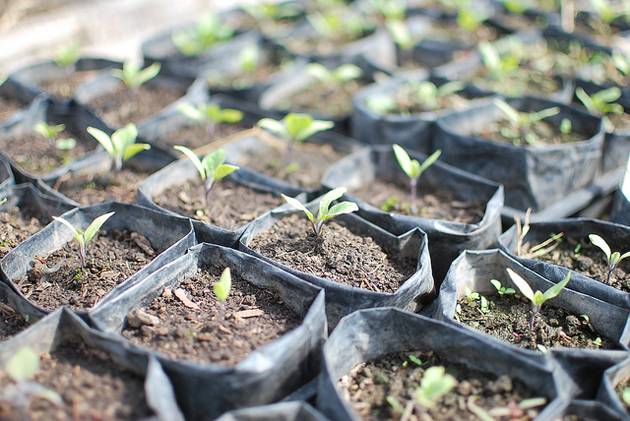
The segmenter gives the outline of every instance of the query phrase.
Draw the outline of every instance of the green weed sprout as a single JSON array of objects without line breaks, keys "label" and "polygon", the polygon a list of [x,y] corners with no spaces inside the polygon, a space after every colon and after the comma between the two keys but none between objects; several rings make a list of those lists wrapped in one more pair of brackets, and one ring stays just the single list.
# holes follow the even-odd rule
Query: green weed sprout
[{"label": "green weed sprout", "polygon": [[377,13],[383,18],[385,22],[398,21],[404,21],[406,13],[405,8],[405,0],[370,0],[369,6],[373,12]]},{"label": "green weed sprout", "polygon": [[197,170],[199,177],[203,181],[205,190],[204,198],[206,207],[210,204],[208,198],[215,184],[235,171],[240,167],[225,163],[225,152],[222,148],[208,154],[200,160],[192,150],[183,146],[174,146],[174,149],[184,154],[187,158],[191,160]]},{"label": "green weed sprout", "polygon": [[219,280],[213,286],[213,291],[216,299],[222,302],[227,300],[231,290],[231,275],[230,268],[226,267],[222,273]]},{"label": "green weed sprout", "polygon": [[91,127],[87,128],[88,133],[97,140],[109,155],[112,161],[112,166],[115,171],[120,171],[124,162],[130,159],[139,153],[150,149],[150,145],[143,143],[135,143],[137,138],[138,132],[136,126],[131,123],[124,127],[116,130],[111,136],[97,128]]},{"label": "green weed sprout", "polygon": [[234,30],[229,26],[222,23],[220,18],[214,14],[209,14],[199,19],[195,27],[173,33],[171,39],[173,43],[180,53],[186,56],[197,56],[215,44],[231,39],[234,34]]},{"label": "green weed sprout", "polygon": [[64,46],[58,49],[53,60],[58,66],[66,69],[73,70],[76,63],[80,57],[79,48],[78,44],[69,44],[71,45]]},{"label": "green weed sprout", "polygon": [[490,282],[496,290],[500,297],[516,294],[515,293],[515,289],[508,287],[503,286],[500,281],[499,281],[495,279],[491,279]]},{"label": "green weed sprout", "polygon": [[93,220],[85,230],[74,227],[70,222],[60,217],[53,217],[53,219],[61,223],[70,229],[72,232],[74,240],[78,243],[79,247],[81,264],[84,269],[87,256],[87,247],[90,241],[96,236],[103,225],[115,212],[111,212],[106,214],[99,216]]},{"label": "green weed sprout", "polygon": [[336,204],[331,207],[331,203],[341,197],[346,192],[346,188],[342,187],[331,190],[320,198],[319,210],[316,216],[301,203],[297,199],[282,195],[285,201],[292,207],[303,212],[307,217],[312,226],[314,234],[318,237],[320,237],[322,227],[326,221],[343,214],[347,214],[358,211],[358,207],[354,202],[344,201]]},{"label": "green weed sprout", "polygon": [[604,252],[607,260],[608,268],[606,283],[609,284],[610,282],[610,278],[612,274],[620,263],[625,259],[630,257],[630,251],[626,252],[622,255],[619,251],[612,252],[610,247],[604,239],[600,236],[596,234],[589,234],[588,237],[592,244],[597,247]]},{"label": "green weed sprout", "polygon": [[182,103],[177,107],[178,111],[191,120],[197,123],[206,125],[209,133],[213,133],[217,125],[222,124],[234,124],[240,122],[243,117],[243,113],[240,111],[235,109],[223,108],[218,104],[212,103],[201,104],[196,106],[186,103]]},{"label": "green weed sprout", "polygon": [[158,75],[161,69],[161,65],[158,63],[154,63],[143,69],[135,62],[127,61],[123,65],[123,69],[113,69],[112,72],[113,76],[119,79],[130,89],[136,89],[145,83],[154,78]]},{"label": "green weed sprout", "polygon": [[529,113],[521,112],[512,107],[502,99],[495,99],[495,104],[510,123],[512,127],[505,127],[501,129],[501,134],[505,137],[511,140],[514,145],[520,146],[524,142],[530,145],[538,145],[541,141],[539,138],[531,129],[534,124],[550,117],[557,115],[560,111],[559,107],[552,107]]},{"label": "green weed sprout", "polygon": [[411,210],[415,215],[417,212],[417,182],[421,175],[432,165],[437,161],[441,154],[441,150],[436,150],[420,164],[416,159],[411,159],[407,152],[397,144],[393,144],[393,149],[395,156],[400,167],[410,179],[410,190]]},{"label": "green weed sprout", "polygon": [[612,87],[601,90],[591,95],[587,94],[581,87],[578,87],[575,92],[576,96],[588,111],[596,115],[602,116],[605,126],[608,131],[614,130],[614,127],[607,115],[612,114],[623,114],[624,110],[622,105],[615,102],[621,97],[621,90],[617,87]]},{"label": "green weed sprout", "polygon": [[567,273],[564,279],[551,287],[544,292],[538,291],[533,291],[527,281],[511,269],[507,268],[507,272],[515,286],[516,286],[522,295],[530,301],[532,305],[531,316],[529,324],[530,338],[531,348],[536,350],[537,346],[536,319],[544,304],[551,299],[557,297],[570,281],[571,277],[571,272]]},{"label": "green weed sprout", "polygon": [[452,375],[448,374],[443,366],[434,366],[427,369],[424,374],[420,386],[415,391],[415,399],[417,403],[424,407],[431,408],[435,406],[439,400],[452,390],[457,385],[457,381]]}]

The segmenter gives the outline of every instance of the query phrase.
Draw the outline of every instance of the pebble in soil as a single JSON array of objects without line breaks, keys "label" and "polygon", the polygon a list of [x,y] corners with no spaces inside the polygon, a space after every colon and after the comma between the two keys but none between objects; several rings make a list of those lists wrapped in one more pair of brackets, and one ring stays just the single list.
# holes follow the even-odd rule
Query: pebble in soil
[{"label": "pebble in soil", "polygon": [[76,89],[82,84],[96,75],[99,71],[90,70],[92,71],[72,71],[63,77],[45,80],[41,81],[38,85],[44,91],[54,96],[68,98],[74,96]]},{"label": "pebble in soil", "polygon": [[[410,421],[447,420],[463,420],[478,421],[478,417],[471,409],[480,408],[487,413],[493,414],[496,420],[517,419],[523,421],[534,419],[544,407],[546,400],[544,401],[519,380],[512,379],[506,375],[496,375],[475,370],[462,365],[451,363],[432,353],[411,352],[389,354],[357,366],[339,380],[338,385],[343,395],[360,417],[365,420],[400,419],[402,414],[394,409],[388,401],[395,401],[404,409],[411,411],[406,419]],[[435,366],[442,366],[446,368],[446,372],[456,379],[456,386],[436,402],[434,407],[425,407],[416,403],[415,392],[420,385],[426,370]],[[524,410],[517,406],[525,400],[539,398],[538,406]],[[497,415],[499,411],[507,412],[507,416]]]},{"label": "pebble in soil", "polygon": [[0,259],[7,254],[14,248],[29,237],[34,234],[42,228],[42,216],[38,214],[35,210],[28,206],[20,206],[22,207],[11,206],[0,211],[0,222],[2,225],[2,230],[0,233]]},{"label": "pebble in soil", "polygon": [[[144,419],[152,414],[145,401],[144,383],[142,378],[128,371],[119,369],[104,352],[88,348],[82,343],[67,342],[50,353],[40,354],[40,367],[33,381],[57,393],[63,400],[62,405],[58,406],[44,399],[34,397],[30,400],[24,417],[8,402],[0,402],[0,419],[7,420],[25,419],[46,421],[77,420],[97,420],[108,421]],[[14,383],[0,371],[0,390],[5,390]]]},{"label": "pebble in soil", "polygon": [[[630,258],[622,261],[611,275],[607,281],[608,269],[607,259],[603,251],[590,243],[587,237],[578,239],[564,236],[555,249],[537,259],[573,270],[625,292],[630,292]],[[524,245],[524,253],[526,254],[529,248],[534,245],[528,243]],[[618,250],[622,254],[628,250]]]},{"label": "pebble in soil", "polygon": [[[531,338],[529,328],[529,324],[531,317],[531,303],[517,294],[500,296],[496,295],[484,297],[485,300],[464,297],[458,300],[456,319],[465,324],[497,338],[511,343],[523,348],[531,349]],[[574,314],[557,307],[553,307],[553,301],[549,301],[542,309],[536,319],[536,344],[546,348],[559,347],[601,349],[614,349],[615,345],[607,338],[593,329],[587,316]],[[483,303],[487,302],[487,308]]]},{"label": "pebble in soil", "polygon": [[411,210],[408,186],[403,187],[397,183],[374,179],[359,189],[351,191],[351,194],[375,206],[384,211],[430,219],[445,220],[468,224],[480,222],[485,212],[483,205],[477,203],[458,200],[450,192],[434,190],[420,182],[417,200],[417,208],[415,213]]},{"label": "pebble in soil", "polygon": [[252,238],[249,247],[261,254],[297,270],[313,275],[351,286],[380,292],[393,293],[416,272],[417,259],[399,255],[399,253],[388,253],[371,236],[363,236],[355,234],[342,223],[335,221],[328,221],[322,229],[320,237],[315,236],[308,221],[303,215],[293,214],[279,220],[267,230]]},{"label": "pebble in soil", "polygon": [[270,193],[259,191],[226,179],[216,183],[209,197],[209,209],[205,203],[205,188],[202,182],[197,178],[191,182],[181,185],[177,185],[167,189],[155,198],[155,202],[162,207],[177,213],[227,229],[235,229],[243,226],[261,214],[282,204],[282,199]]},{"label": "pebble in soil", "polygon": [[296,110],[301,112],[314,113],[331,116],[340,116],[352,113],[352,97],[366,84],[359,81],[349,81],[339,85],[320,82],[316,82],[308,85],[297,93],[284,98],[275,105],[275,108],[286,110]]},{"label": "pebble in soil", "polygon": [[253,286],[232,271],[232,287],[226,302],[217,302],[213,292],[213,284],[217,282],[224,268],[209,267],[196,270],[186,275],[178,286],[173,289],[166,289],[145,308],[135,310],[127,316],[127,323],[122,334],[136,344],[150,348],[173,358],[216,363],[224,365],[235,365],[256,349],[276,339],[301,323],[301,319],[271,291]]},{"label": "pebble in soil", "polygon": [[63,305],[67,305],[77,310],[87,310],[93,307],[106,293],[144,267],[156,256],[156,252],[146,238],[135,232],[113,230],[109,233],[101,233],[88,244],[87,256],[85,268],[81,266],[78,246],[74,240],[47,256],[36,256],[32,267],[25,276],[13,281],[25,297],[48,310],[53,310]]},{"label": "pebble in soil", "polygon": [[87,205],[99,203],[107,201],[114,201],[126,203],[132,203],[136,200],[137,191],[140,185],[149,174],[149,173],[126,168],[121,169],[123,170],[110,172],[104,175],[80,175],[70,174],[60,177],[53,187],[66,196],[82,205]]}]

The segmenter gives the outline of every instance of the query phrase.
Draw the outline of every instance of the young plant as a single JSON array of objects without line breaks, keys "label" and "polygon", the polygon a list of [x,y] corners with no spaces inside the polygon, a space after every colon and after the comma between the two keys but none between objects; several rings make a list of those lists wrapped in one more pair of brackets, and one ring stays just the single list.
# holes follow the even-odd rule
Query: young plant
[{"label": "young plant", "polygon": [[98,141],[110,156],[113,167],[115,171],[120,171],[124,162],[130,159],[139,153],[150,149],[151,145],[143,143],[135,143],[137,138],[138,132],[136,126],[131,123],[124,127],[115,131],[111,136],[104,132],[94,127],[88,127],[87,132]]},{"label": "young plant", "polygon": [[233,37],[234,31],[229,25],[225,25],[217,15],[213,14],[209,14],[199,19],[195,27],[173,33],[171,39],[174,44],[181,54],[188,56],[194,56],[198,55],[215,44],[228,40]]},{"label": "young plant", "polygon": [[531,288],[527,281],[511,269],[507,268],[507,272],[515,286],[517,287],[521,294],[531,302],[531,316],[529,324],[530,342],[532,349],[537,349],[536,319],[544,304],[548,301],[558,296],[567,285],[571,278],[571,272],[568,273],[563,280],[549,288],[544,293],[538,290],[534,292]]},{"label": "young plant", "polygon": [[468,32],[475,32],[489,16],[483,9],[483,7],[477,7],[475,3],[469,0],[457,0],[457,23],[460,28]]},{"label": "young plant", "polygon": [[79,246],[81,264],[84,269],[87,256],[87,247],[90,241],[96,236],[103,225],[115,212],[111,212],[106,214],[99,216],[93,220],[85,230],[75,227],[68,221],[60,217],[53,217],[53,219],[61,223],[70,229],[73,235],[73,237]]},{"label": "young plant", "polygon": [[418,160],[412,159],[403,148],[396,144],[393,145],[393,150],[398,163],[401,168],[410,179],[410,190],[411,212],[416,215],[417,211],[417,207],[416,203],[417,199],[417,182],[421,175],[432,165],[437,161],[441,154],[441,150],[436,150],[420,164]]},{"label": "young plant", "polygon": [[123,64],[123,69],[112,69],[112,75],[119,79],[130,89],[137,89],[142,85],[157,76],[161,69],[161,65],[158,63],[154,63],[143,69],[135,62],[127,61]]},{"label": "young plant", "polygon": [[458,81],[451,81],[438,86],[432,82],[428,81],[408,81],[401,85],[394,97],[388,96],[376,96],[369,99],[366,104],[371,110],[379,114],[385,114],[393,112],[394,110],[403,115],[413,114],[417,112],[434,111],[440,109],[443,105],[442,101],[447,97],[461,91],[464,87],[463,83]]},{"label": "young plant", "polygon": [[306,69],[307,73],[315,78],[323,84],[328,89],[343,88],[344,84],[357,79],[360,78],[363,72],[358,66],[351,64],[345,64],[331,70],[319,63],[310,63]]},{"label": "young plant", "polygon": [[351,41],[359,38],[364,33],[367,28],[366,23],[362,17],[356,14],[350,13],[343,13],[338,10],[333,9],[329,9],[324,11],[310,14],[306,18],[321,38],[328,40],[343,42]]},{"label": "young plant", "polygon": [[491,279],[490,282],[496,290],[500,297],[516,294],[515,293],[515,289],[508,287],[503,286],[500,281],[499,281],[495,279]]},{"label": "young plant", "polygon": [[174,149],[182,153],[191,160],[197,170],[200,178],[204,184],[205,192],[204,197],[206,209],[210,203],[208,199],[211,192],[216,183],[229,175],[240,168],[239,167],[225,163],[225,150],[219,149],[206,155],[201,161],[193,151],[183,146],[174,146]]},{"label": "young plant", "polygon": [[402,63],[410,61],[413,47],[420,41],[414,35],[406,23],[402,20],[389,20],[386,24],[387,29],[394,42],[399,46],[402,51],[403,56]]},{"label": "young plant", "polygon": [[191,120],[199,124],[206,125],[208,132],[212,135],[217,125],[222,124],[234,124],[240,122],[243,117],[243,113],[240,111],[235,109],[223,108],[218,104],[212,103],[201,104],[196,106],[186,103],[182,103],[177,107],[178,111]]},{"label": "young plant", "polygon": [[485,68],[493,79],[499,81],[506,81],[513,73],[519,69],[521,58],[521,49],[516,46],[501,54],[495,46],[487,42],[483,42],[479,44],[479,51]]},{"label": "young plant", "polygon": [[320,238],[321,230],[325,222],[337,216],[358,211],[358,207],[354,202],[344,201],[336,204],[331,207],[331,203],[341,197],[346,192],[346,188],[340,187],[330,191],[321,197],[318,212],[316,216],[300,202],[297,199],[282,195],[285,201],[292,207],[303,212],[311,223],[315,236]]},{"label": "young plant", "polygon": [[495,99],[495,103],[510,124],[510,127],[503,127],[500,131],[501,135],[511,140],[513,144],[519,146],[525,143],[532,145],[536,145],[541,143],[541,139],[532,129],[533,125],[547,118],[557,115],[560,111],[559,107],[552,107],[529,113],[519,111],[512,107],[502,99]]},{"label": "young plant", "polygon": [[238,60],[239,65],[239,69],[244,73],[249,74],[254,72],[258,67],[260,63],[261,57],[260,50],[257,45],[252,45],[243,49],[239,55]]},{"label": "young plant", "polygon": [[452,390],[457,384],[457,380],[451,375],[446,373],[445,367],[441,366],[434,366],[427,369],[424,374],[420,386],[415,391],[415,399],[418,404],[427,408],[431,408],[435,406],[439,400]]},{"label": "young plant", "polygon": [[613,6],[611,2],[607,0],[589,0],[591,6],[599,17],[605,24],[609,25],[615,20],[619,17],[623,16],[628,13],[628,11],[620,10]]},{"label": "young plant", "polygon": [[557,248],[564,236],[564,232],[553,234],[546,240],[534,246],[530,247],[526,254],[524,247],[525,239],[531,228],[530,224],[531,212],[531,207],[526,212],[524,222],[521,222],[521,218],[517,216],[514,217],[517,238],[516,249],[516,255],[531,259],[535,259],[545,255]]},{"label": "young plant", "polygon": [[607,115],[614,114],[623,114],[624,110],[622,105],[615,102],[621,97],[621,90],[617,87],[612,87],[601,90],[591,95],[587,94],[581,87],[578,87],[575,92],[576,96],[588,111],[596,115],[602,116],[605,126],[608,131],[614,130],[614,127]]},{"label": "young plant", "polygon": [[213,292],[215,296],[218,301],[222,302],[226,301],[230,293],[232,284],[231,279],[231,275],[230,268],[226,267],[222,273],[219,280],[213,286]]},{"label": "young plant", "polygon": [[69,44],[71,45],[64,46],[58,49],[55,56],[53,60],[58,66],[66,69],[72,71],[74,67],[80,56],[79,50],[79,46],[76,44]]},{"label": "young plant", "polygon": [[54,145],[59,151],[66,152],[72,150],[76,145],[76,140],[72,138],[61,138],[57,139],[58,135],[65,130],[65,124],[53,125],[49,125],[44,122],[40,122],[35,125],[34,130],[35,132],[43,137],[48,141],[49,145],[52,145],[54,140]]},{"label": "young plant", "polygon": [[597,247],[602,250],[605,255],[607,260],[608,268],[606,283],[609,284],[611,275],[622,261],[627,258],[630,258],[630,251],[626,252],[622,255],[619,251],[612,252],[610,247],[604,239],[600,236],[596,234],[589,234],[589,239],[593,245]]},{"label": "young plant", "polygon": [[385,22],[398,21],[404,21],[406,13],[406,9],[405,0],[370,0],[368,7],[370,8],[373,13],[377,13]]}]

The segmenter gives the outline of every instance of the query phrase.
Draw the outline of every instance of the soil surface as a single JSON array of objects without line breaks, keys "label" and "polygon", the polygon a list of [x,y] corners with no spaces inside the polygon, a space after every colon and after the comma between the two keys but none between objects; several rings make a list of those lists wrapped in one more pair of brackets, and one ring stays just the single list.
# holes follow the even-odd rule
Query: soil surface
[{"label": "soil surface", "polygon": [[62,78],[57,78],[49,80],[45,80],[39,83],[39,87],[46,92],[55,96],[67,98],[72,97],[79,86],[96,75],[98,71],[93,70],[91,71],[74,71]]},{"label": "soil surface", "polygon": [[141,183],[150,174],[123,168],[120,172],[111,172],[106,175],[81,175],[65,177],[61,177],[57,182],[54,187],[63,194],[83,205],[95,204],[107,201],[116,201],[126,203],[134,203],[138,188]]},{"label": "soil surface", "polygon": [[56,169],[69,164],[73,161],[84,156],[89,152],[96,150],[97,146],[96,142],[90,142],[79,139],[68,132],[64,130],[56,139],[74,138],[76,141],[76,146],[70,150],[59,150],[55,144],[55,140],[48,140],[33,132],[0,138],[0,149],[5,153],[22,168],[29,173],[35,176],[44,176]]},{"label": "soil surface", "polygon": [[252,71],[248,72],[241,72],[230,75],[224,75],[220,74],[213,75],[211,74],[206,78],[210,87],[214,87],[239,89],[245,89],[266,81],[273,75],[281,70],[282,66],[268,61],[260,64]]},{"label": "soil surface", "polygon": [[472,135],[484,139],[489,139],[497,141],[509,143],[521,146],[530,146],[534,147],[544,145],[551,145],[573,143],[586,140],[585,136],[579,133],[573,132],[566,134],[560,132],[558,125],[553,125],[545,121],[540,121],[533,123],[525,133],[533,132],[536,140],[532,143],[526,142],[524,134],[519,137],[514,138],[507,136],[505,131],[513,131],[512,124],[507,118],[500,117],[497,121],[489,122],[482,130],[473,131]]},{"label": "soil surface", "polygon": [[274,225],[251,240],[249,247],[266,257],[275,260],[296,270],[351,286],[380,292],[393,293],[416,272],[417,259],[400,256],[396,253],[388,254],[372,237],[356,235],[341,223],[333,220],[326,223],[319,238],[314,235],[310,224],[304,215],[293,214],[278,221]]},{"label": "soil surface", "polygon": [[215,125],[210,129],[204,125],[189,125],[180,127],[174,130],[162,134],[157,139],[158,142],[168,148],[178,145],[184,146],[194,150],[205,145],[225,138],[248,128],[237,123],[238,124],[223,124]]},{"label": "soil surface", "polygon": [[18,111],[26,107],[18,101],[0,95],[0,123],[6,120]]},{"label": "soil surface", "polygon": [[143,120],[156,114],[169,105],[184,95],[184,92],[176,89],[159,86],[153,86],[143,85],[136,89],[129,89],[121,82],[115,90],[104,95],[93,99],[87,104],[95,110],[109,124],[116,127],[121,127],[129,123],[138,123]]},{"label": "soil surface", "polygon": [[[301,318],[295,314],[271,291],[255,287],[232,272],[232,287],[226,302],[218,302],[215,298],[212,287],[218,280],[224,268],[212,267],[212,268],[197,270],[185,278],[174,290],[166,289],[145,308],[140,311],[156,318],[150,324],[149,320],[135,322],[137,318],[132,311],[122,334],[135,343],[165,354],[173,358],[230,365],[236,364],[247,357],[252,351],[276,339],[301,323]],[[194,304],[186,304],[175,294],[178,289],[185,292],[186,297]]]},{"label": "soil surface", "polygon": [[74,240],[47,256],[36,256],[34,266],[25,276],[13,282],[28,299],[49,310],[53,310],[63,305],[68,305],[77,310],[87,310],[94,306],[106,293],[147,265],[157,254],[147,239],[136,232],[114,230],[109,234],[102,233],[89,243],[85,268],[81,266],[78,246]]},{"label": "soil surface", "polygon": [[453,21],[436,21],[432,26],[430,30],[423,38],[429,40],[450,41],[472,46],[484,41],[491,42],[497,40],[500,35],[497,30],[492,27],[485,25],[481,25],[475,30],[471,32],[463,29]]},{"label": "soil surface", "polygon": [[[536,258],[537,259],[573,270],[625,292],[630,292],[630,259],[623,260],[607,280],[608,270],[607,258],[604,253],[598,248],[590,243],[588,238],[577,239],[564,237],[561,240],[556,249],[545,255]],[[523,251],[527,254],[527,248],[533,246],[527,243]],[[629,250],[619,250],[622,254]]]},{"label": "soil surface", "polygon": [[317,82],[310,84],[298,92],[283,99],[273,106],[274,108],[299,112],[314,113],[330,116],[343,116],[352,113],[352,97],[366,84],[359,81],[344,82],[343,85],[334,85]]},{"label": "soil surface", "polygon": [[535,95],[547,97],[551,94],[558,93],[562,88],[561,84],[551,76],[546,74],[529,69],[518,70],[506,75],[506,79],[498,79],[489,74],[484,66],[473,76],[469,80],[472,84],[485,91],[496,92],[509,96]]},{"label": "soil surface", "polygon": [[[541,398],[520,381],[512,379],[506,375],[497,376],[472,369],[462,365],[451,363],[432,353],[397,353],[386,355],[376,360],[361,364],[352,369],[349,374],[341,378],[338,383],[343,395],[363,420],[400,419],[403,414],[387,401],[397,402],[401,409],[409,411],[407,420],[465,420],[476,421],[480,419],[471,409],[480,408],[498,420],[517,419],[523,421],[534,419],[544,407],[546,402],[541,401],[539,406],[524,410],[517,406],[526,399]],[[415,392],[420,385],[426,370],[435,366],[441,366],[458,381],[454,388],[440,399],[430,408],[416,403]],[[512,417],[496,415],[498,410],[512,409]]]},{"label": "soil surface", "polygon": [[[506,295],[502,296],[485,296],[488,304],[487,313],[483,310],[479,300],[470,301],[465,296],[458,301],[458,311],[456,319],[474,328],[500,339],[524,348],[532,349],[529,328],[529,324],[531,317],[531,304],[519,295]],[[605,337],[594,330],[587,318],[582,315],[574,314],[553,306],[553,300],[544,306],[536,319],[537,345],[541,345],[547,348],[558,347],[602,349],[615,348],[614,344]]]},{"label": "soil surface", "polygon": [[283,180],[299,187],[310,189],[319,187],[321,179],[328,168],[347,154],[339,151],[327,144],[305,143],[294,145],[291,160],[287,156],[286,148],[269,145],[240,159],[238,164],[271,177]]},{"label": "soil surface", "polygon": [[291,53],[297,55],[330,55],[336,53],[347,45],[371,34],[369,31],[354,38],[344,37],[336,39],[322,37],[316,33],[311,36],[299,36],[295,35],[282,39],[282,42]]},{"label": "soil surface", "polygon": [[459,201],[448,191],[437,191],[425,186],[420,182],[417,200],[417,213],[412,213],[410,203],[410,191],[408,186],[403,186],[378,179],[374,179],[367,183],[360,189],[351,191],[352,194],[384,211],[416,216],[423,218],[452,221],[469,224],[480,222],[486,212],[483,204]]},{"label": "soil surface", "polygon": [[28,325],[23,316],[22,316],[9,306],[2,300],[0,300],[0,342],[15,335],[27,327]]},{"label": "soil surface", "polygon": [[616,131],[630,131],[630,114],[626,113],[618,114],[607,115],[613,125]]},{"label": "soil surface", "polygon": [[[437,111],[445,109],[460,109],[465,107],[469,104],[469,100],[462,95],[454,94],[447,95],[439,98],[436,98],[438,102],[437,107],[433,107],[432,105],[420,102],[415,87],[408,85],[402,85],[396,92],[393,97],[394,101],[394,107],[387,109],[387,114],[400,115],[410,115]],[[370,108],[371,103],[368,99],[367,104]],[[380,112],[377,108],[372,110],[376,112]],[[372,100],[378,100],[378,97],[373,97]]]},{"label": "soil surface", "polygon": [[16,207],[11,207],[0,211],[0,223],[2,226],[2,230],[0,233],[0,259],[7,254],[14,248],[29,237],[39,231],[43,226],[39,215],[29,207],[25,206],[20,208]]},{"label": "soil surface", "polygon": [[209,197],[210,203],[207,209],[205,202],[205,189],[198,177],[191,182],[181,185],[170,187],[154,199],[159,206],[177,213],[227,229],[235,229],[244,225],[266,211],[270,210],[284,203],[281,198],[270,193],[262,192],[226,179],[216,183]]},{"label": "soil surface", "polygon": [[[44,399],[35,398],[30,401],[25,419],[46,421],[77,420],[136,420],[145,418],[152,414],[145,401],[144,383],[142,378],[128,371],[118,369],[106,354],[98,350],[90,349],[82,343],[66,343],[50,354],[44,352],[40,357],[40,368],[33,381],[56,392],[63,399],[63,405],[58,406]],[[21,419],[17,410],[4,401],[0,405],[0,419]],[[13,382],[0,371],[0,386],[6,389]]]}]

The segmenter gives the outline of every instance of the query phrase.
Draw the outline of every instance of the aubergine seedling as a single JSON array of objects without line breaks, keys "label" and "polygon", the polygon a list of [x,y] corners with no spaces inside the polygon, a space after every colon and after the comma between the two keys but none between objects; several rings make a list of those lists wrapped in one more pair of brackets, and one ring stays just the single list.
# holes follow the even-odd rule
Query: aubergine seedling
[{"label": "aubergine seedling", "polygon": [[622,105],[615,102],[621,97],[621,90],[617,87],[612,87],[601,90],[591,95],[587,94],[585,90],[580,87],[575,90],[575,95],[589,112],[602,117],[605,127],[607,131],[614,131],[614,126],[607,115],[624,113],[624,109]]},{"label": "aubergine seedling", "polygon": [[347,214],[358,211],[358,207],[354,202],[344,201],[336,204],[331,207],[332,202],[340,198],[346,192],[346,188],[340,187],[330,191],[321,197],[319,204],[319,209],[316,216],[299,201],[297,199],[282,195],[285,201],[292,207],[303,212],[306,216],[311,224],[315,236],[320,237],[321,230],[325,222],[340,215]]},{"label": "aubergine seedling", "polygon": [[457,385],[457,380],[451,375],[447,373],[445,367],[441,366],[434,366],[427,369],[424,373],[419,387],[415,390],[414,395],[416,402],[420,405],[427,408],[432,408],[447,394]]},{"label": "aubergine seedling", "polygon": [[206,155],[203,159],[199,159],[197,155],[191,150],[183,146],[174,146],[174,149],[184,154],[187,158],[191,160],[195,167],[201,180],[204,184],[205,193],[204,194],[204,202],[207,209],[209,205],[209,196],[216,183],[239,169],[239,167],[225,163],[225,151],[222,149],[218,149]]},{"label": "aubergine seedling", "polygon": [[62,47],[58,49],[53,60],[57,66],[65,69],[70,72],[74,71],[76,62],[77,62],[80,56],[79,45],[74,43]]},{"label": "aubergine seedling", "polygon": [[250,74],[256,71],[259,66],[261,62],[261,55],[260,48],[255,45],[250,45],[243,49],[240,53],[238,58],[238,62],[239,68],[242,72],[246,74]]},{"label": "aubergine seedling", "polygon": [[143,69],[136,63],[131,61],[126,61],[123,65],[122,69],[112,69],[112,75],[120,80],[130,89],[137,90],[140,86],[154,78],[158,75],[161,69],[161,65],[158,63],[154,63]]},{"label": "aubergine seedling", "polygon": [[229,40],[234,36],[234,30],[228,25],[224,24],[217,14],[209,14],[199,19],[195,27],[172,33],[171,41],[182,55],[189,56],[197,56],[215,44]]},{"label": "aubergine seedling", "polygon": [[536,320],[544,304],[548,301],[558,296],[567,285],[571,279],[572,275],[570,271],[562,280],[545,291],[544,293],[538,290],[534,292],[526,280],[511,269],[507,268],[508,275],[521,294],[531,302],[531,317],[529,323],[530,342],[532,349],[537,349],[537,343]]},{"label": "aubergine seedling", "polygon": [[396,144],[394,144],[393,149],[396,159],[400,167],[408,177],[410,181],[410,192],[411,212],[416,215],[417,211],[417,184],[420,177],[427,169],[437,161],[441,154],[441,150],[436,150],[420,164],[416,159],[411,159],[409,155],[403,148]]},{"label": "aubergine seedling", "polygon": [[597,247],[605,254],[608,268],[606,282],[608,285],[610,282],[610,278],[615,270],[622,261],[627,258],[630,258],[630,250],[622,254],[618,251],[612,252],[610,247],[604,239],[600,236],[596,234],[589,234],[588,238],[593,245]]},{"label": "aubergine seedling", "polygon": [[555,106],[547,108],[537,111],[528,113],[517,110],[501,99],[495,99],[494,103],[502,113],[509,125],[500,129],[501,135],[510,140],[516,146],[520,146],[526,144],[535,146],[541,144],[542,140],[533,129],[533,125],[555,115],[560,114],[560,108]]},{"label": "aubergine seedling", "polygon": [[485,68],[492,79],[499,81],[505,81],[511,75],[518,70],[521,62],[523,52],[522,45],[514,46],[506,51],[505,52],[501,52],[492,44],[488,42],[481,42],[479,45],[479,50],[484,68]]},{"label": "aubergine seedling", "polygon": [[546,255],[558,247],[564,236],[562,232],[553,234],[546,240],[538,244],[528,248],[527,252],[525,252],[525,239],[531,228],[530,223],[532,209],[528,208],[525,214],[524,221],[522,222],[520,217],[516,216],[514,217],[516,232],[516,255],[526,258],[535,259]]},{"label": "aubergine seedling", "polygon": [[330,8],[319,12],[312,13],[307,16],[308,21],[320,37],[329,41],[348,42],[360,38],[363,33],[367,30],[368,26],[364,18],[355,13],[348,13],[348,10],[343,11],[336,8],[334,9]]},{"label": "aubergine seedling", "polygon": [[197,105],[193,105],[186,103],[182,103],[177,107],[178,111],[191,120],[201,125],[205,125],[210,135],[214,133],[217,125],[224,124],[235,124],[241,121],[243,117],[243,113],[239,110],[227,108],[223,108],[219,105],[214,103],[209,103]]},{"label": "aubergine seedling", "polygon": [[464,88],[464,84],[459,81],[451,81],[438,86],[432,82],[428,81],[408,81],[402,84],[394,96],[376,96],[368,99],[366,103],[367,107],[374,112],[378,114],[385,114],[392,113],[394,110],[401,115],[409,115],[413,113],[413,110],[419,107],[428,112],[437,110],[441,108],[442,101],[447,97],[460,91]]},{"label": "aubergine seedling", "polygon": [[501,282],[495,279],[491,279],[490,282],[497,292],[500,297],[516,294],[516,290],[512,288],[503,286]]},{"label": "aubergine seedling", "polygon": [[57,138],[58,135],[65,130],[65,124],[54,125],[50,125],[44,122],[40,122],[35,125],[34,131],[38,134],[44,138],[48,141],[49,145],[53,145],[54,140],[54,147],[60,151],[65,152],[69,151],[75,148],[76,144],[76,140],[73,138]]},{"label": "aubergine seedling", "polygon": [[87,256],[87,247],[89,243],[98,233],[101,228],[110,217],[114,215],[115,211],[110,213],[104,214],[94,219],[85,230],[77,228],[66,220],[60,217],[53,217],[53,219],[61,223],[70,229],[73,235],[73,237],[79,246],[81,266],[85,269],[85,265]]},{"label": "aubergine seedling", "polygon": [[231,275],[230,268],[226,267],[223,271],[221,275],[219,280],[213,286],[213,292],[215,296],[218,301],[222,302],[226,301],[230,293],[232,284],[231,279]]},{"label": "aubergine seedling", "polygon": [[111,160],[111,167],[116,171],[121,171],[123,163],[130,159],[139,153],[151,149],[151,145],[143,143],[136,143],[138,132],[136,126],[131,123],[115,131],[111,136],[97,128],[91,127],[87,127],[87,132],[97,140],[110,156]]}]

